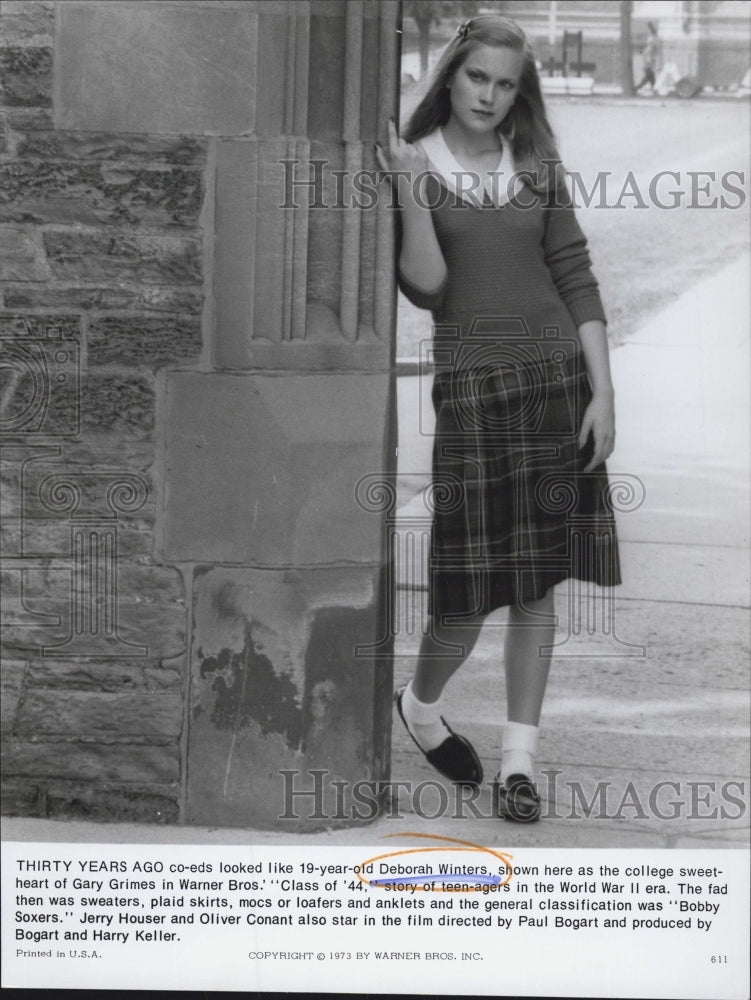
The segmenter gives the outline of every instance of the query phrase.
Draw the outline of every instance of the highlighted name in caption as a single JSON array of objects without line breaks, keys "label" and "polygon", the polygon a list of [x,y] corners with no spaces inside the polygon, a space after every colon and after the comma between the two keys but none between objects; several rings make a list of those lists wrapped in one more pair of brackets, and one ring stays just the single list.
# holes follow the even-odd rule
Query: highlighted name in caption
[{"label": "highlighted name in caption", "polygon": [[[395,963],[394,974],[378,972],[378,988],[387,993],[399,990],[398,962],[408,960],[421,966],[421,990],[487,993],[494,962],[500,962],[499,936],[522,955],[528,946],[532,958],[544,942],[551,970],[566,968],[581,947],[583,956],[596,941],[597,955],[625,969],[623,955],[657,949],[674,992],[684,972],[693,997],[747,996],[731,987],[745,977],[748,922],[748,857],[744,851],[630,851],[504,850],[457,839],[407,831],[388,837],[394,848],[248,846],[234,847],[6,843],[2,854],[4,985],[122,988],[246,988],[249,961],[260,988],[292,989],[299,985],[294,969],[319,970],[343,964]],[[633,987],[660,996],[654,982],[637,984],[642,960],[628,964]],[[564,992],[535,965],[537,994]],[[599,980],[585,978],[577,981],[576,989],[608,996]],[[327,989],[335,982],[324,971],[311,972],[310,988]],[[531,984],[508,980],[508,966],[503,971],[506,992],[522,996]],[[618,997],[641,994],[629,991],[620,973]],[[451,968],[463,969],[461,982],[445,978]],[[216,954],[221,954],[221,982],[217,982]],[[693,988],[706,974],[707,990]]]},{"label": "highlighted name in caption", "polygon": [[[400,889],[413,892],[417,890],[439,892],[494,891],[508,884],[513,874],[512,859],[511,855],[464,840],[438,835],[406,832],[388,835],[382,839],[397,837],[418,838],[442,843],[438,846],[404,849],[372,857],[358,867],[357,876],[363,884],[372,888]],[[489,872],[486,865],[438,863],[438,872],[429,864],[407,865],[383,860],[401,856],[448,851],[477,852],[488,855],[496,862],[500,862],[498,869],[499,874]],[[390,872],[388,878],[368,879],[362,876],[372,874],[375,862],[379,862],[379,872]]]}]

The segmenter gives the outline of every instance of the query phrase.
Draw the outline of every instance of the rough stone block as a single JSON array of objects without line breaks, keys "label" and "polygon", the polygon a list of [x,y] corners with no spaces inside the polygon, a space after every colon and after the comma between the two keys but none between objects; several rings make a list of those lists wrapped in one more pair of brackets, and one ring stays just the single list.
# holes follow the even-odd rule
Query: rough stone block
[{"label": "rough stone block", "polygon": [[143,167],[153,166],[159,163],[204,168],[206,156],[206,141],[196,137],[181,136],[175,138],[128,133],[121,135],[103,132],[54,131],[52,122],[47,119],[46,128],[43,122],[27,113],[14,112],[11,119],[15,129],[23,133],[17,147],[17,155],[21,158],[39,158],[45,160],[91,160],[101,163],[113,161],[120,163],[136,163]]},{"label": "rough stone block", "polygon": [[85,436],[65,442],[65,464],[74,471],[78,471],[81,467],[114,466],[113,457],[115,456],[118,470],[147,472],[154,461],[155,453],[155,443],[151,440],[133,440],[114,431],[95,431],[91,428]]},{"label": "rough stone block", "polygon": [[[72,591],[67,599],[56,599],[45,595],[26,599],[22,603],[7,584],[8,601],[12,610],[22,606],[27,619],[16,624],[17,616],[4,629],[4,645],[11,655],[19,656],[44,653],[52,658],[68,659],[75,656],[119,659],[130,656],[137,658],[171,658],[184,653],[186,646],[186,610],[178,605],[137,604],[118,600],[112,614],[114,621],[113,630],[108,632],[98,623],[81,632],[76,631],[72,617]],[[13,573],[12,577],[17,581],[21,573]]]},{"label": "rough stone block", "polygon": [[149,438],[153,432],[155,413],[155,396],[152,382],[144,376],[88,372],[85,378],[81,394],[81,415],[83,428],[87,431],[115,431],[124,436],[138,439]]},{"label": "rough stone block", "polygon": [[55,128],[55,124],[51,111],[44,108],[11,108],[7,113],[9,123],[13,129],[21,132],[41,130],[49,131]]},{"label": "rough stone block", "polygon": [[66,690],[63,698],[58,689],[30,688],[18,715],[16,734],[23,737],[69,736],[104,737],[144,737],[161,740],[179,737],[182,727],[182,701],[179,691],[152,693],[147,696],[141,693]]},{"label": "rough stone block", "polygon": [[[70,523],[63,520],[34,519],[28,517],[21,520],[4,518],[0,528],[0,548],[6,561],[22,555],[44,557],[67,556],[70,551]],[[153,523],[141,519],[131,518],[118,524],[118,554],[120,558],[146,564],[151,560]],[[6,568],[13,566],[8,562]]]},{"label": "rough stone block", "polygon": [[[38,520],[27,515],[4,527],[3,601],[4,641],[8,650],[41,652],[63,659],[70,657],[140,658],[145,663],[149,656],[163,658],[181,655],[186,645],[186,614],[183,579],[176,569],[145,564],[150,557],[152,524],[140,516],[150,509],[147,480],[131,474],[87,469],[76,476],[70,466],[41,466],[31,463],[23,510],[46,515]],[[74,588],[72,545],[82,545],[82,536],[90,539],[81,550],[80,576]],[[56,499],[66,503],[55,526],[45,505]],[[8,477],[18,474],[18,466],[9,466]],[[29,557],[40,559],[39,566],[29,565]],[[9,490],[10,497],[20,494],[18,486]],[[55,558],[54,565],[45,565],[43,558]],[[136,509],[128,514],[128,502]]]},{"label": "rough stone block", "polygon": [[0,467],[0,500],[4,518],[18,517],[22,511],[21,478],[21,467],[8,463]]},{"label": "rough stone block", "polygon": [[52,48],[13,47],[0,49],[0,105],[12,107],[52,106]]},{"label": "rough stone block", "polygon": [[6,360],[4,366],[15,370],[17,378],[9,382],[3,402],[3,434],[71,437],[79,431],[80,355],[80,319],[69,315],[35,315],[1,314],[0,319],[0,356]]},{"label": "rough stone block", "polygon": [[201,325],[200,319],[170,316],[155,318],[140,316],[107,316],[90,321],[87,334],[88,362],[93,365],[116,364],[132,367],[158,368],[168,364],[179,364],[199,357],[202,348]]},{"label": "rough stone block", "polygon": [[[142,474],[110,467],[101,469],[83,467],[73,469],[66,463],[53,459],[49,462],[28,463],[23,476],[23,514],[30,518],[55,516],[73,522],[82,518],[106,519],[118,525],[132,515],[139,517],[150,516],[154,510],[154,499],[149,479]],[[17,467],[11,466],[9,472],[16,471]]]},{"label": "rough stone block", "polygon": [[[68,286],[34,285],[30,283],[26,286],[8,285],[4,290],[4,301],[6,309],[51,308],[71,308],[85,310],[129,310],[154,313],[176,313],[200,316],[203,303],[203,290],[199,287],[180,286],[174,287],[162,286],[72,287]],[[39,254],[44,262],[43,252],[40,247]],[[4,237],[0,231],[0,241]]]},{"label": "rough stone block", "polygon": [[5,0],[0,7],[0,47],[27,46],[50,46],[53,40],[54,28],[54,3],[49,0]]},{"label": "rough stone block", "polygon": [[[171,567],[134,565],[118,559],[116,570],[117,576],[117,595],[120,600],[145,605],[180,606],[184,604],[184,589],[181,574]],[[70,596],[69,568],[41,566],[24,568],[24,596],[29,599],[46,598],[56,599]],[[11,572],[13,563],[9,560],[4,569],[5,574]]]},{"label": "rough stone block", "polygon": [[132,788],[109,787],[97,781],[93,786],[71,783],[64,785],[56,783],[46,791],[46,815],[53,819],[75,819],[102,822],[120,822],[174,824],[179,821],[178,788],[168,786],[160,790]]},{"label": "rough stone block", "polygon": [[[218,568],[195,573],[191,721],[190,725],[188,813],[190,822],[248,824],[297,830],[332,825],[332,778],[348,782],[344,795],[345,811],[352,803],[352,783],[385,778],[391,689],[390,671],[377,669],[365,646],[380,643],[379,576],[377,570],[335,569],[292,572]],[[293,799],[285,819],[287,784],[281,770],[295,770],[294,790],[312,787],[311,768],[326,770],[318,811],[311,804],[310,797]],[[344,825],[351,825],[358,820],[348,813]]]},{"label": "rough stone block", "polygon": [[0,281],[21,281],[25,282],[44,281],[51,275],[38,234],[13,226],[0,226]]},{"label": "rough stone block", "polygon": [[[21,556],[23,549],[23,524],[19,519],[15,518],[10,519],[5,516],[1,525],[0,523],[0,549],[4,554],[5,559]],[[0,494],[0,505],[4,503]]]},{"label": "rough stone block", "polygon": [[229,562],[272,566],[380,562],[385,544],[381,515],[365,510],[355,495],[363,477],[381,473],[390,383],[387,375],[337,374],[275,377],[177,373],[169,374],[166,456],[166,561]]},{"label": "rough stone block", "polygon": [[200,284],[202,272],[201,246],[198,240],[186,237],[139,235],[90,231],[82,232],[46,230],[43,237],[46,255],[54,278],[72,279],[78,282],[123,281],[128,283],[167,284]]},{"label": "rough stone block", "polygon": [[0,339],[7,340],[8,338],[37,340],[45,339],[54,341],[53,346],[58,347],[61,341],[80,341],[81,322],[79,317],[62,314],[33,314],[23,315],[3,312],[0,316]]},{"label": "rough stone block", "polygon": [[75,660],[68,661],[48,658],[30,661],[27,668],[30,686],[70,690],[129,693],[139,692],[144,699],[155,693],[180,690],[181,685],[181,669],[160,666],[159,661],[126,659],[109,661]]},{"label": "rough stone block", "polygon": [[24,741],[15,739],[7,741],[4,756],[4,774],[10,778],[28,777],[36,782],[46,779],[68,779],[82,781],[117,781],[159,783],[176,781],[179,777],[179,758],[177,745],[161,745],[155,746],[124,743],[91,743]]},{"label": "rough stone block", "polygon": [[183,134],[234,134],[251,131],[254,125],[256,46],[254,4],[231,7],[216,5],[171,5],[115,1],[103,5],[69,2],[60,7],[61,16],[58,61],[60,80],[59,124],[62,128]]},{"label": "rough stone block", "polygon": [[4,735],[12,731],[16,720],[17,712],[23,689],[23,685],[27,664],[25,660],[14,660],[4,656],[0,662],[0,731]]},{"label": "rough stone block", "polygon": [[177,167],[152,169],[141,165],[83,163],[64,161],[46,162],[17,160],[0,165],[0,221],[51,224],[75,223],[84,225],[121,224],[151,228],[188,228],[197,226],[202,197],[202,177],[199,171]]},{"label": "rough stone block", "polygon": [[2,804],[2,815],[9,816],[42,817],[46,814],[46,800],[43,790],[37,783],[27,780],[8,779],[3,777],[0,797]]}]

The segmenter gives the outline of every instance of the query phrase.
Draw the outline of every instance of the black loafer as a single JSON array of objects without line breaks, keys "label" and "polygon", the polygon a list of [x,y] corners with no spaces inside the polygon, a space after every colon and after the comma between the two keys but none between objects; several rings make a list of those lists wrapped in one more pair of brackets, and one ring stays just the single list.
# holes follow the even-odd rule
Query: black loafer
[{"label": "black loafer", "polygon": [[495,815],[503,819],[523,823],[535,822],[540,819],[541,809],[540,798],[535,785],[528,776],[521,774],[512,774],[505,783],[501,781],[499,773],[493,783],[493,807]]},{"label": "black loafer", "polygon": [[436,770],[451,781],[463,785],[480,785],[483,778],[482,765],[471,743],[464,737],[454,732],[441,716],[441,721],[448,731],[449,735],[438,747],[428,751],[423,750],[410,730],[402,711],[402,696],[406,688],[402,687],[395,692],[394,699],[400,717],[412,740],[428,761]]}]

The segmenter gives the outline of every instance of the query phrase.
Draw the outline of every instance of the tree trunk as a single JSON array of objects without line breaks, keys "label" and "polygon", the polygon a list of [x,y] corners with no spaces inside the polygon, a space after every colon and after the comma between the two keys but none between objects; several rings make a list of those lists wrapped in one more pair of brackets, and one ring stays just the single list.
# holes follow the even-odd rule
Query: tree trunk
[{"label": "tree trunk", "polygon": [[634,94],[633,62],[631,30],[632,0],[621,0],[620,5],[620,80],[623,94],[629,96]]},{"label": "tree trunk", "polygon": [[429,63],[430,39],[430,31],[431,21],[426,19],[420,19],[417,23],[418,30],[420,66],[420,75],[421,79],[427,75]]}]

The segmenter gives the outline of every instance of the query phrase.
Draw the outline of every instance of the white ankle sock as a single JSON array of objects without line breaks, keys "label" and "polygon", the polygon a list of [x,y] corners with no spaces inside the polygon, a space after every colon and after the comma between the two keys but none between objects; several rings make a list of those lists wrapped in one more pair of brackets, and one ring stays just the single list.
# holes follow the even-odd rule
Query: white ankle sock
[{"label": "white ankle sock", "polygon": [[538,727],[515,722],[508,722],[504,730],[501,771],[501,779],[504,783],[512,774],[520,773],[532,778],[534,774],[534,760],[536,751],[538,732]]},{"label": "white ankle sock", "polygon": [[430,703],[423,702],[416,698],[412,691],[412,685],[410,681],[403,694],[401,704],[403,715],[410,731],[422,749],[427,751],[437,748],[450,734],[440,719],[441,709],[441,704],[440,700]]}]

